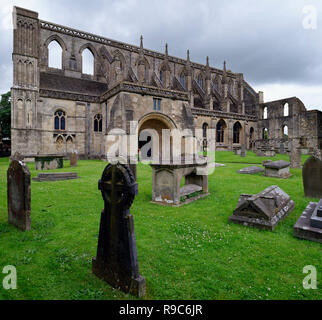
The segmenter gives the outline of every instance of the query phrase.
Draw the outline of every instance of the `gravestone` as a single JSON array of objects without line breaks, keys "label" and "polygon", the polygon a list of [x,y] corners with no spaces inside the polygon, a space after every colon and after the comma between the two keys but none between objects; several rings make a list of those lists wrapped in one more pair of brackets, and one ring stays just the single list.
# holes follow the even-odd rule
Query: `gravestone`
[{"label": "gravestone", "polygon": [[285,179],[290,177],[291,176],[290,171],[290,163],[286,161],[282,160],[277,160],[279,161],[269,162],[262,165],[265,167],[265,171],[264,175],[268,177],[272,177],[281,178]]},{"label": "gravestone", "polygon": [[318,203],[310,202],[296,223],[293,230],[295,237],[308,240],[322,243],[322,198]]},{"label": "gravestone", "polygon": [[241,157],[246,157],[246,147],[247,146],[243,145],[241,147],[241,155],[240,153]]},{"label": "gravestone", "polygon": [[305,163],[303,167],[302,174],[303,182],[305,197],[314,198],[322,198],[322,161],[319,159],[315,157],[311,156]]},{"label": "gravestone", "polygon": [[241,148],[239,147],[233,147],[234,154],[237,155],[241,155]]},{"label": "gravestone", "polygon": [[22,161],[24,160],[24,156],[22,156],[22,154],[17,151],[10,157],[10,161]]},{"label": "gravestone", "polygon": [[254,174],[259,173],[264,171],[264,169],[259,167],[253,166],[249,167],[247,167],[240,170],[238,172],[242,174]]},{"label": "gravestone", "polygon": [[134,220],[129,210],[138,192],[138,186],[130,169],[124,165],[119,163],[115,165],[109,164],[105,169],[99,182],[98,186],[101,191],[104,202],[104,208],[101,215],[99,235],[97,252],[97,256],[93,259],[92,266],[93,273],[100,278],[104,280],[114,287],[128,293],[141,297],[145,295],[145,279],[139,273],[139,267],[137,255],[136,240],[134,230]]},{"label": "gravestone", "polygon": [[77,167],[78,156],[76,152],[73,152],[70,156],[70,166],[73,167]]},{"label": "gravestone", "polygon": [[284,143],[281,143],[280,146],[280,154],[285,154],[285,148]]},{"label": "gravestone", "polygon": [[31,201],[30,178],[30,173],[28,168],[23,162],[14,160],[10,165],[7,172],[7,190],[8,212],[8,219],[9,223],[24,231],[30,230],[31,226],[30,212],[31,210]]},{"label": "gravestone", "polygon": [[274,230],[280,220],[286,217],[294,208],[294,203],[284,191],[277,186],[270,186],[263,191],[255,195],[241,194],[239,200],[238,204],[232,215],[229,219],[229,221],[247,226],[250,226],[262,229]]}]

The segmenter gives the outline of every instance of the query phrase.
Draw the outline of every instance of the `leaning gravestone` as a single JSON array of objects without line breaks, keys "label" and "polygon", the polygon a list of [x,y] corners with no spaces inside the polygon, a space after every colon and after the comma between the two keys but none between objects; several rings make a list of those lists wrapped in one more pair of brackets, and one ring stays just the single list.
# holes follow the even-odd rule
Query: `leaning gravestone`
[{"label": "leaning gravestone", "polygon": [[280,154],[285,154],[285,148],[284,143],[281,143],[280,146]]},{"label": "leaning gravestone", "polygon": [[137,254],[136,242],[133,217],[130,213],[130,208],[138,191],[138,186],[130,169],[124,165],[119,163],[115,165],[109,164],[105,169],[99,182],[99,186],[104,200],[104,209],[101,214],[99,237],[98,241],[97,256],[93,259],[92,266],[93,273],[100,278],[104,280],[114,287],[131,294],[141,297],[145,295],[145,279],[140,275]]},{"label": "leaning gravestone", "polygon": [[7,189],[8,211],[8,219],[9,223],[24,231],[30,230],[31,226],[30,214],[31,208],[30,172],[28,168],[23,162],[14,160],[10,165],[7,172]]},{"label": "leaning gravestone", "polygon": [[284,191],[277,186],[270,186],[263,191],[255,195],[241,194],[239,200],[238,204],[232,215],[229,219],[229,221],[247,226],[252,226],[261,229],[274,230],[280,220],[286,217],[294,208],[294,203]]},{"label": "leaning gravestone", "polygon": [[305,197],[314,198],[322,198],[322,161],[318,158],[311,156],[305,163],[302,170],[302,174],[304,189]]},{"label": "leaning gravestone", "polygon": [[78,156],[76,152],[73,152],[70,156],[70,166],[73,167],[77,167]]}]

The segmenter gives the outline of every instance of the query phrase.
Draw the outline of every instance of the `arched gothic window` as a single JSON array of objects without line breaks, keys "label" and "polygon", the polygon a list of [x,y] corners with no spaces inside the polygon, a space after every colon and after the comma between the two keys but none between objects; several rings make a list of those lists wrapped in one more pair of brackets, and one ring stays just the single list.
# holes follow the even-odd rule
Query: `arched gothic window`
[{"label": "arched gothic window", "polygon": [[66,116],[65,112],[61,110],[57,110],[54,115],[54,126],[55,130],[66,130]]},{"label": "arched gothic window", "polygon": [[224,141],[224,136],[226,125],[224,121],[222,120],[221,120],[217,123],[216,130],[216,141],[219,143],[223,143]]},{"label": "arched gothic window", "polygon": [[164,73],[161,69],[159,75],[161,83],[164,84]]},{"label": "arched gothic window", "polygon": [[102,132],[102,115],[100,114],[98,114],[94,116],[94,132]]},{"label": "arched gothic window", "polygon": [[204,123],[202,127],[203,131],[203,138],[207,138],[208,124],[206,123]]},{"label": "arched gothic window", "polygon": [[233,127],[233,143],[240,143],[240,133],[242,128],[240,123],[238,122],[236,122]]},{"label": "arched gothic window", "polygon": [[180,75],[180,83],[185,90],[186,88],[186,77],[183,71]]},{"label": "arched gothic window", "polygon": [[268,129],[266,128],[263,129],[262,138],[263,140],[267,140],[268,138]]},{"label": "arched gothic window", "polygon": [[82,55],[82,73],[85,74],[94,75],[94,56],[92,52],[87,48],[83,50]]},{"label": "arched gothic window", "polygon": [[201,74],[200,74],[197,79],[197,82],[201,89],[202,88],[203,90],[203,78]]},{"label": "arched gothic window", "polygon": [[60,44],[55,40],[54,40],[50,42],[48,46],[48,67],[52,68],[61,69],[62,69],[62,56],[63,50]]},{"label": "arched gothic window", "polygon": [[268,111],[266,106],[263,111],[263,119],[267,119],[268,115]]},{"label": "arched gothic window", "polygon": [[284,126],[283,127],[283,138],[288,139],[288,126],[286,125]]},{"label": "arched gothic window", "polygon": [[289,115],[289,105],[287,102],[284,106],[284,117],[290,116]]}]

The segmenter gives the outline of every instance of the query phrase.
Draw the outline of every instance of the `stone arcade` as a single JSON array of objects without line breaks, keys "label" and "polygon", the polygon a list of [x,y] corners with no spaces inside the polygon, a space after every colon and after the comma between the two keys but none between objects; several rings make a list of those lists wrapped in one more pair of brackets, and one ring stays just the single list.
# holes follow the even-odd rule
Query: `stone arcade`
[{"label": "stone arcade", "polygon": [[[196,136],[195,128],[203,132],[199,138],[201,146],[207,147],[207,129],[214,129],[216,133],[215,140],[217,150],[228,150],[245,145],[246,149],[257,149],[272,153],[279,150],[280,144],[284,142],[286,151],[290,150],[289,141],[293,141],[297,149],[307,152],[322,146],[322,111],[306,111],[305,105],[296,97],[265,103],[262,92],[257,92],[246,82],[242,73],[235,73],[227,69],[225,62],[222,70],[210,66],[208,57],[205,65],[192,62],[188,50],[186,59],[169,56],[167,44],[164,54],[143,48],[143,38],[138,46],[130,45],[38,19],[38,12],[14,7],[14,29],[12,105],[12,155],[18,150],[25,157],[56,155],[57,154],[67,156],[76,150],[80,158],[104,158],[109,147],[106,141],[106,135],[114,128],[120,128],[128,134],[131,120],[138,122],[139,132],[144,129],[191,129]],[[61,66],[56,68],[51,67],[49,59],[53,42],[61,48]],[[93,74],[86,74],[82,64],[84,52],[90,52],[93,59]]]}]

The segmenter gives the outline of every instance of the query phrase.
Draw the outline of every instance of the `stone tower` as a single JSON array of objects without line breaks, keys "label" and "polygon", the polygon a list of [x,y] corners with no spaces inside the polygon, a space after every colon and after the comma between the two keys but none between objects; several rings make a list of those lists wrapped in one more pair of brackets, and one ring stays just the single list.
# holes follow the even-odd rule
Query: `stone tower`
[{"label": "stone tower", "polygon": [[12,102],[12,113],[11,117],[12,129],[12,139],[14,142],[12,150],[13,154],[20,149],[21,145],[24,149],[28,145],[29,152],[37,154],[37,142],[39,143],[37,136],[37,106],[39,98],[39,74],[38,65],[39,49],[38,45],[39,41],[39,26],[38,13],[17,7],[15,7],[13,13],[14,34],[13,53],[12,57],[13,61],[13,86],[11,90]]}]

